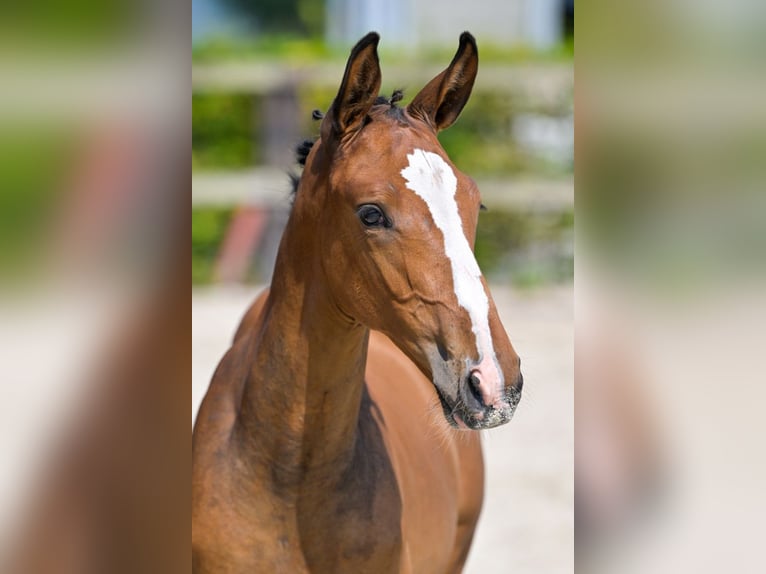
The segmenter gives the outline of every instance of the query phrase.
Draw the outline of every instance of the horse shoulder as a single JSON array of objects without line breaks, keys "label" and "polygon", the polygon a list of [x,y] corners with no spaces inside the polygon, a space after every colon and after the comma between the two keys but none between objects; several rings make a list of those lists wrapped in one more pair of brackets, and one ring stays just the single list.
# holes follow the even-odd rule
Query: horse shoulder
[{"label": "horse shoulder", "polygon": [[247,331],[240,328],[242,335],[238,335],[219,363],[197,414],[192,440],[192,540],[194,568],[194,573],[236,571],[236,565],[246,558],[244,554],[250,552],[250,540],[245,540],[242,534],[249,531],[242,517],[244,506],[232,507],[231,500],[241,499],[241,469],[236,468],[240,461],[233,436],[237,417],[239,399],[246,374],[243,369],[246,364],[242,359],[247,347]]}]

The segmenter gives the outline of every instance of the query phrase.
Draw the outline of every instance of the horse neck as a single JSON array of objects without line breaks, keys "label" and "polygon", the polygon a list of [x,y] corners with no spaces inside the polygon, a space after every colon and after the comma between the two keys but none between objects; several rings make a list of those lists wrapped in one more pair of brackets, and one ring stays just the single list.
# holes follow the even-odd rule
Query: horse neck
[{"label": "horse neck", "polygon": [[343,316],[334,304],[315,266],[303,267],[312,242],[299,240],[289,224],[280,247],[270,292],[259,324],[251,335],[254,339],[249,346],[249,370],[243,393],[239,421],[247,443],[252,446],[244,451],[279,487],[290,488],[314,479],[321,482],[338,476],[349,463],[353,454],[363,387],[369,330]]}]

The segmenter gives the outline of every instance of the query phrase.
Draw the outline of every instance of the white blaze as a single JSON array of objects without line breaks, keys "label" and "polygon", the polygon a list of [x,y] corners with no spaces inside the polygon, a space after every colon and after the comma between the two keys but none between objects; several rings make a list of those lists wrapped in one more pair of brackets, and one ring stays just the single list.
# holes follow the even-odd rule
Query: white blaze
[{"label": "white blaze", "polygon": [[468,312],[480,357],[478,367],[489,380],[484,381],[490,385],[492,402],[500,393],[500,377],[488,322],[489,302],[481,280],[481,272],[464,232],[455,196],[457,189],[457,179],[451,167],[437,154],[416,148],[408,157],[409,165],[401,171],[407,187],[424,200],[429,209],[434,222],[443,235],[445,253],[451,264],[453,283],[459,305]]}]

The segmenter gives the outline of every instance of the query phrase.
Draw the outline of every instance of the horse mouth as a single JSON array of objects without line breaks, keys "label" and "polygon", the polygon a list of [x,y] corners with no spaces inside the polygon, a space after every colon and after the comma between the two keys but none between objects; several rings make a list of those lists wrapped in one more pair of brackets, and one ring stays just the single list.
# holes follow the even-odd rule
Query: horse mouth
[{"label": "horse mouth", "polygon": [[511,419],[520,400],[520,393],[514,393],[506,399],[504,408],[491,407],[481,412],[473,413],[460,402],[452,406],[438,386],[434,385],[435,390],[443,411],[446,420],[451,427],[461,430],[481,430],[493,428],[508,423]]},{"label": "horse mouth", "polygon": [[[434,387],[443,411],[446,420],[451,427],[461,430],[477,430],[483,427],[479,426],[473,426],[466,422],[466,413],[462,412],[465,408],[460,408],[460,404],[451,405],[442,392],[435,384]],[[468,417],[470,422],[473,422],[472,417]]]},{"label": "horse mouth", "polygon": [[457,428],[458,426],[457,422],[453,419],[453,414],[455,410],[448,402],[441,391],[435,384],[434,388],[444,413],[445,417],[450,425]]}]

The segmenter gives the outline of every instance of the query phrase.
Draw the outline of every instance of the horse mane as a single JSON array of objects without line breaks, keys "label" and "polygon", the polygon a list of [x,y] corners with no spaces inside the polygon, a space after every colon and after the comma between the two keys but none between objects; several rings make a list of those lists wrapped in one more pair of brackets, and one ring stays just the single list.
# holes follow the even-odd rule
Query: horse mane
[{"label": "horse mane", "polygon": [[[385,113],[399,119],[403,119],[403,109],[396,104],[404,98],[404,93],[402,89],[395,89],[390,97],[382,96],[378,96],[374,102],[374,106],[388,106]],[[295,155],[297,164],[303,168],[310,152],[318,138],[305,139],[295,146]],[[294,172],[289,172],[288,175],[291,186],[291,196],[294,198],[301,180],[301,175]],[[317,120],[321,120],[325,115],[319,110],[312,111],[312,119]],[[368,121],[370,120],[368,115]]]}]

